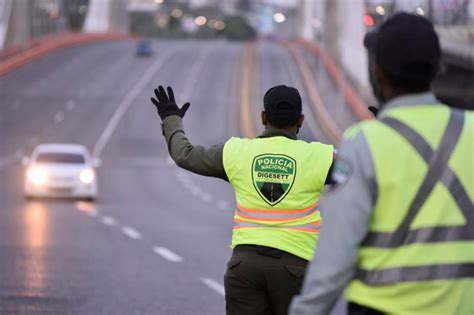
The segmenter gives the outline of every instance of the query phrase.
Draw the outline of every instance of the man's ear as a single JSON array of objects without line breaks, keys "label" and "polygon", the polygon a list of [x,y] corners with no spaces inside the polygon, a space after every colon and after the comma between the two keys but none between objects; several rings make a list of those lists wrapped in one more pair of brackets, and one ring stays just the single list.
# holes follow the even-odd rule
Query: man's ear
[{"label": "man's ear", "polygon": [[298,119],[297,123],[297,127],[300,128],[302,127],[304,120],[304,116],[302,113]]},{"label": "man's ear", "polygon": [[262,111],[261,114],[261,121],[264,126],[266,126],[268,122],[267,115],[265,111]]}]

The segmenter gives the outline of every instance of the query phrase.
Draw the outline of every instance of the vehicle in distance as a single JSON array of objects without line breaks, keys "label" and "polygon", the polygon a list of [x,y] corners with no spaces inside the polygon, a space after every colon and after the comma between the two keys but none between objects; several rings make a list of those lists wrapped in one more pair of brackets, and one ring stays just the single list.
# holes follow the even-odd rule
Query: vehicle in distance
[{"label": "vehicle in distance", "polygon": [[136,47],[136,53],[135,51],[136,56],[141,57],[146,57],[151,56],[153,52],[151,42],[149,41],[143,40],[138,43]]},{"label": "vehicle in distance", "polygon": [[25,197],[29,198],[40,197],[62,197],[94,200],[98,195],[96,169],[100,163],[100,159],[93,159],[86,147],[76,144],[70,144],[52,143],[50,144],[39,144],[33,151],[31,157],[25,157],[22,163],[26,166],[24,190]]}]

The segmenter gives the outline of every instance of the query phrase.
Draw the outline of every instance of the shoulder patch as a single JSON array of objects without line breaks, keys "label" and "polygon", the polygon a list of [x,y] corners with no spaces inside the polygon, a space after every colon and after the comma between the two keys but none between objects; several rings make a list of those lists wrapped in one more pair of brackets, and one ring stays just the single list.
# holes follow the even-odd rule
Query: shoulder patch
[{"label": "shoulder patch", "polygon": [[348,161],[342,158],[338,157],[335,161],[333,167],[331,175],[332,180],[334,183],[334,188],[340,187],[341,186],[348,181],[348,180],[352,174],[352,167]]}]

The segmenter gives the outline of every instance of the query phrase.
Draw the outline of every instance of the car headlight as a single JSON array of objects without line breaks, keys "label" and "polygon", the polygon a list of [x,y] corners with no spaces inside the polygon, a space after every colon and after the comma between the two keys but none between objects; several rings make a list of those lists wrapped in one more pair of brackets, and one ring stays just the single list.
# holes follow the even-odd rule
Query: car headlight
[{"label": "car headlight", "polygon": [[30,167],[27,172],[27,176],[28,180],[37,185],[42,185],[46,183],[47,181],[47,174],[45,170],[38,167]]},{"label": "car headlight", "polygon": [[93,182],[95,178],[95,173],[93,169],[86,169],[82,170],[79,177],[81,182],[85,184],[89,184]]}]

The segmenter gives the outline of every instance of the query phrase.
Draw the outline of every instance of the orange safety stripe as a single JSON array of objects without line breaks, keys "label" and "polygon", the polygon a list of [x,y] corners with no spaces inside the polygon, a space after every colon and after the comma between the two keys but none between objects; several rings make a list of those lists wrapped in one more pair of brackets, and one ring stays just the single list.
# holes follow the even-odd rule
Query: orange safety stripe
[{"label": "orange safety stripe", "polygon": [[287,221],[301,219],[305,218],[313,214],[318,212],[317,207],[318,203],[311,206],[304,209],[292,210],[265,210],[247,209],[238,204],[235,213],[236,215],[245,219],[260,221],[276,221],[274,222],[283,221]]}]

